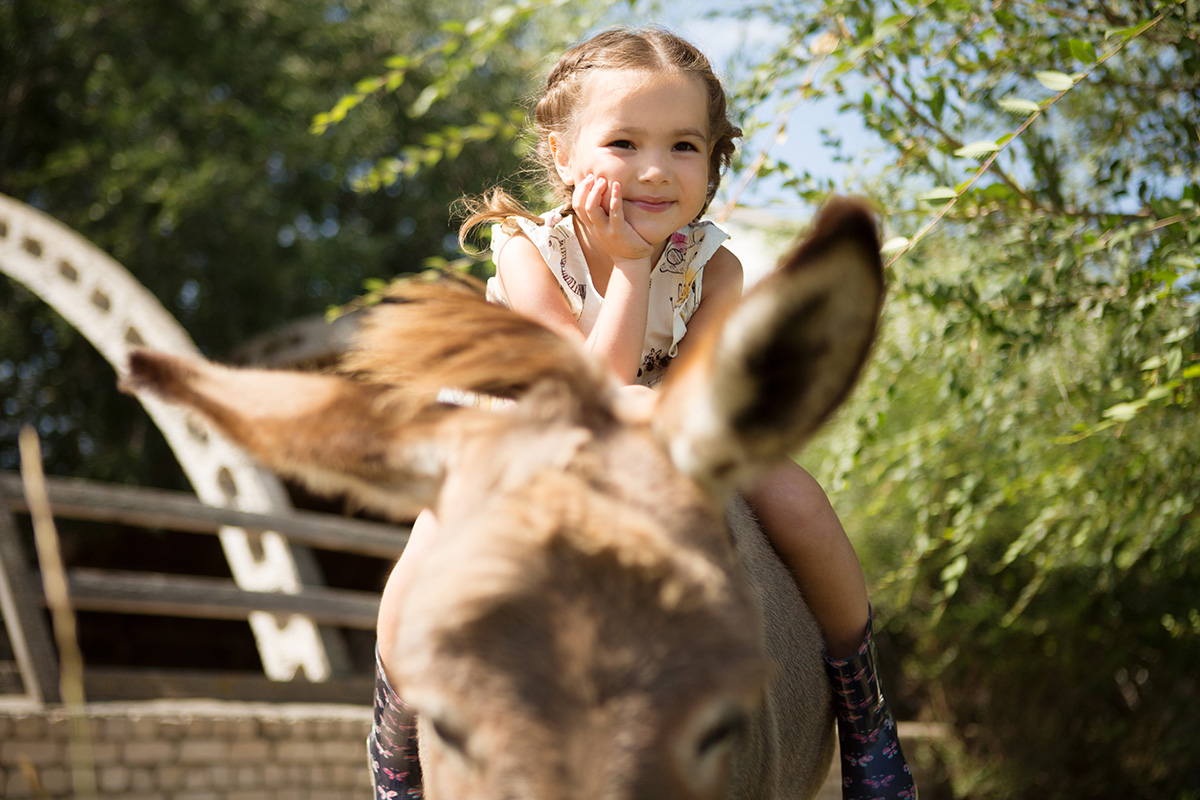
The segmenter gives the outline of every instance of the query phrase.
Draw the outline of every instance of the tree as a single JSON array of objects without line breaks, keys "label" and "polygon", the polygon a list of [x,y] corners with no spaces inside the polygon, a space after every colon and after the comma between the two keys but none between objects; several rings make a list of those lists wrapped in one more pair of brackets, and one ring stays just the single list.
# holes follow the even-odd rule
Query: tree
[{"label": "tree", "polygon": [[[877,136],[876,171],[857,188],[875,197],[888,220],[891,285],[886,336],[853,410],[823,443],[825,484],[884,585],[877,599],[906,657],[903,667],[937,717],[953,723],[964,742],[954,779],[960,793],[989,795],[1187,797],[1199,794],[1196,662],[1200,652],[1200,510],[1200,437],[1196,436],[1200,372],[1197,280],[1200,257],[1200,30],[1195,2],[983,3],[929,0],[920,3],[800,2],[749,9],[791,33],[742,91],[752,101],[781,89],[840,98],[843,110]],[[826,189],[803,166],[768,162],[763,174],[775,173],[802,198],[816,201]],[[801,79],[820,63],[819,77],[809,86]]]},{"label": "tree", "polygon": [[[454,256],[452,202],[515,171],[520,159],[508,148],[477,149],[394,182],[386,192],[362,194],[354,186],[377,160],[420,141],[425,134],[474,124],[486,110],[518,106],[526,90],[527,60],[515,58],[520,36],[482,69],[461,76],[459,93],[418,117],[401,113],[441,78],[433,63],[411,70],[393,92],[371,94],[350,118],[319,135],[310,131],[311,120],[332,108],[359,77],[377,72],[389,59],[426,50],[445,37],[442,25],[480,7],[475,3],[359,2],[225,0],[214,4],[139,4],[50,0],[39,3],[0,3],[0,72],[6,79],[0,106],[0,190],[50,213],[114,256],[161,299],[208,354],[222,358],[248,337],[355,297],[366,279],[419,270],[426,258]],[[106,479],[137,479],[183,486],[172,458],[153,431],[129,433],[146,422],[133,401],[116,394],[113,371],[72,330],[19,287],[5,280],[0,283],[0,392],[5,404],[0,430],[0,469],[16,466],[15,432],[26,421],[40,427],[52,472]]]}]

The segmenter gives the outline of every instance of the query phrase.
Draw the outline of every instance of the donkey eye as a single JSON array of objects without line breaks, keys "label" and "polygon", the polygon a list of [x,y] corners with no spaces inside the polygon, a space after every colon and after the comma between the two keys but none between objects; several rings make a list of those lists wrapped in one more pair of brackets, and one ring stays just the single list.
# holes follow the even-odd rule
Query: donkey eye
[{"label": "donkey eye", "polygon": [[431,719],[431,727],[436,737],[449,748],[461,754],[466,754],[467,735],[465,731],[450,724],[444,720]]},{"label": "donkey eye", "polygon": [[697,756],[704,757],[721,747],[730,743],[748,727],[748,718],[745,714],[739,713],[722,719],[700,738],[697,745]]}]

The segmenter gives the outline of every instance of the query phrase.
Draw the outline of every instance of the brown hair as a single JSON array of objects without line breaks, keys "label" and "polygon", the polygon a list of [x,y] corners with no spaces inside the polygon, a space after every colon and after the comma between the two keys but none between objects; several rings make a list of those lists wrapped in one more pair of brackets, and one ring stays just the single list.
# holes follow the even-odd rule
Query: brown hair
[{"label": "brown hair", "polygon": [[[566,206],[566,213],[570,213],[571,189],[558,176],[549,140],[551,132],[569,147],[585,74],[592,69],[632,69],[669,71],[692,75],[700,79],[707,93],[709,134],[712,146],[708,167],[708,190],[702,214],[714,197],[735,150],[734,140],[741,137],[742,131],[729,120],[725,93],[707,58],[689,42],[661,28],[648,27],[639,29],[617,28],[609,29],[569,49],[550,71],[534,113],[536,136],[536,161],[547,177],[554,199]],[[460,244],[472,229],[481,224],[515,216],[542,221],[503,189],[495,188],[482,197],[466,201],[468,216],[460,228]]]}]

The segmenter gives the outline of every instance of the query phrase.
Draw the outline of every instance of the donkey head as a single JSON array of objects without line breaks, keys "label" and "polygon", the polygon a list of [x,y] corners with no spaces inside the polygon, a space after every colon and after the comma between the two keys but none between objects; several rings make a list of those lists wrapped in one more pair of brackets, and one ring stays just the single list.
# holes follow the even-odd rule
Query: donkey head
[{"label": "donkey head", "polygon": [[[612,382],[596,361],[539,325],[459,288],[415,284],[372,313],[340,376],[241,370],[144,351],[134,353],[124,385],[190,407],[273,469],[321,491],[343,493],[400,521],[432,507],[443,533],[404,600],[394,664],[396,689],[418,712],[428,798],[711,798],[724,796],[739,743],[771,677],[757,607],[721,511],[729,495],[761,465],[795,450],[843,400],[867,356],[882,299],[882,275],[872,216],[857,203],[841,200],[826,206],[810,235],[669,378],[650,411],[623,407]],[[438,401],[445,387],[509,400],[486,407]]]}]

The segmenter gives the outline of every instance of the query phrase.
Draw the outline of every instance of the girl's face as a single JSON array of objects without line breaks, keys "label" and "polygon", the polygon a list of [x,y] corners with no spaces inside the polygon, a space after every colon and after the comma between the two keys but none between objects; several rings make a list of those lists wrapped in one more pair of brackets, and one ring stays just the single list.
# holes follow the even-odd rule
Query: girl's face
[{"label": "girl's face", "polygon": [[551,138],[558,174],[569,187],[580,184],[589,174],[621,184],[624,218],[645,241],[657,245],[666,241],[672,233],[697,218],[705,204],[708,187],[708,166],[711,147],[707,117],[707,96],[702,81],[695,76],[665,71],[599,69],[585,76],[573,138],[568,144]]}]

